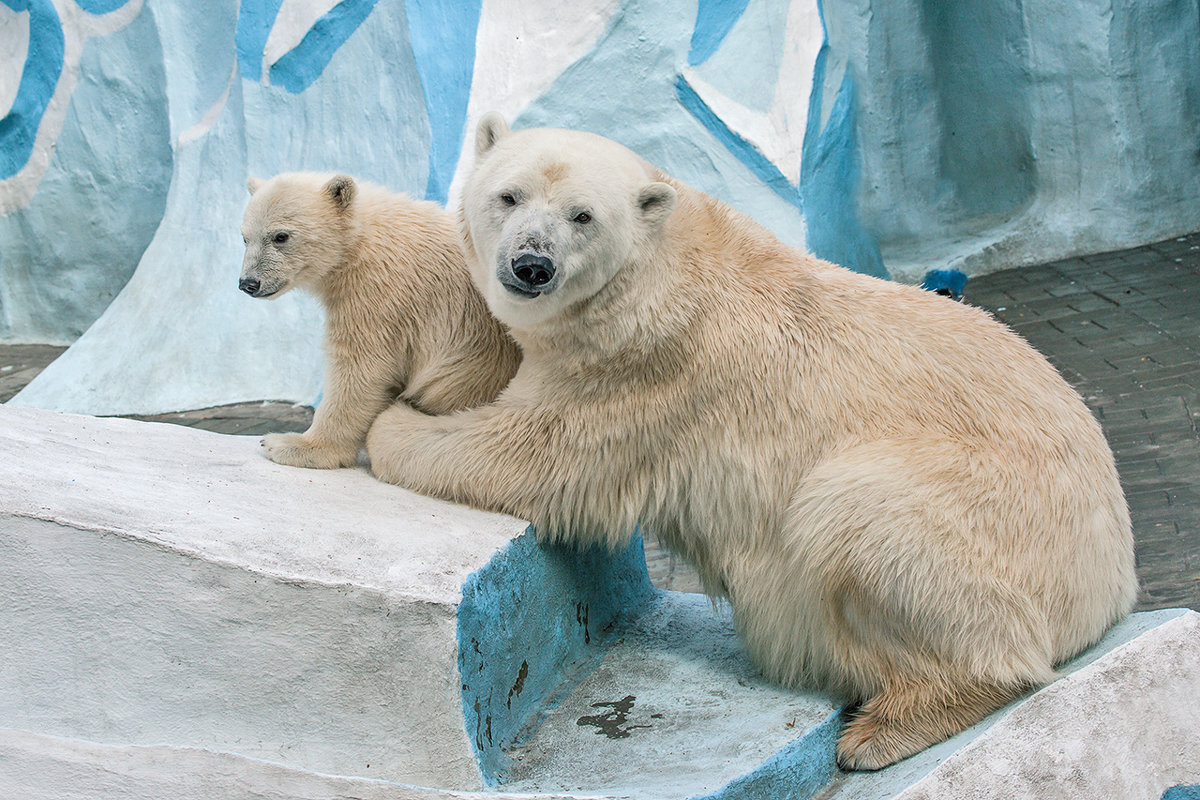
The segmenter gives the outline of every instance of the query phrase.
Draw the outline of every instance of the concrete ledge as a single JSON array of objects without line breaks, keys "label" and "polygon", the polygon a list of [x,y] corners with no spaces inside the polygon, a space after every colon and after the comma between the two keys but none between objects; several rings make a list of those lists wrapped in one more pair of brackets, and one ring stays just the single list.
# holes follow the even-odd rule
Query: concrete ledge
[{"label": "concrete ledge", "polygon": [[363,470],[313,471],[283,468],[261,457],[256,439],[222,436],[173,426],[0,407],[0,586],[4,586],[0,621],[0,717],[6,725],[64,737],[139,745],[169,744],[235,752],[320,772],[369,776],[442,787],[478,789],[482,783],[464,725],[457,665],[457,613],[463,582],[527,527],[519,520],[439,503],[379,483]]},{"label": "concrete ledge", "polygon": [[761,681],[741,650],[727,615],[699,596],[656,592],[649,586],[638,538],[621,553],[540,548],[522,521],[429,500],[375,481],[365,470],[310,471],[280,467],[261,457],[256,441],[170,426],[0,406],[0,718],[0,797],[43,798],[382,798],[493,797],[795,798],[1160,797],[1167,787],[1199,781],[1200,615],[1180,609],[1133,615],[1063,670],[1066,677],[946,742],[879,773],[841,774],[832,765],[841,714],[831,698],[779,689]]}]

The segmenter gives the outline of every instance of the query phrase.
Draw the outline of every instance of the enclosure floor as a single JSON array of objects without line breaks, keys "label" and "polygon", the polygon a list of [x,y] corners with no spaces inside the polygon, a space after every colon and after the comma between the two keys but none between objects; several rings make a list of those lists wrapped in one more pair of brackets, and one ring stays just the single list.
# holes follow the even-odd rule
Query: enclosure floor
[{"label": "enclosure floor", "polygon": [[1083,397],[1100,422],[1113,448],[1133,520],[1140,582],[1138,610],[1174,607],[1200,608],[1200,232],[1144,247],[1070,259],[984,276],[967,282],[965,301],[989,310],[1043,352]]},{"label": "enclosure floor", "polygon": [[[989,310],[1043,352],[1077,390],[1100,421],[1114,450],[1133,519],[1140,581],[1139,610],[1186,606],[1200,611],[1200,232],[1138,248],[1075,258],[978,277],[967,282],[965,301]],[[179,424],[229,434],[256,435],[278,431],[304,431],[311,421],[312,408],[268,401],[137,418]],[[45,345],[0,345],[0,402],[7,401],[65,348]],[[647,537],[646,556],[651,578],[658,587],[683,591],[700,591],[695,572]]]}]

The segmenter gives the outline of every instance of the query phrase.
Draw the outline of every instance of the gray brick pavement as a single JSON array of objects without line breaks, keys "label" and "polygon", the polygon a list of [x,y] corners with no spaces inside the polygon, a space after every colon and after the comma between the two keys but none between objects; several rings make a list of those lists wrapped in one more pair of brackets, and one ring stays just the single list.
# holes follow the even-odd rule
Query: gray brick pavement
[{"label": "gray brick pavement", "polygon": [[1185,606],[1200,610],[1200,233],[1130,250],[1087,256],[984,276],[968,282],[964,300],[990,310],[1044,353],[1081,394],[1101,423],[1114,450],[1133,519],[1141,590],[1138,609]]}]

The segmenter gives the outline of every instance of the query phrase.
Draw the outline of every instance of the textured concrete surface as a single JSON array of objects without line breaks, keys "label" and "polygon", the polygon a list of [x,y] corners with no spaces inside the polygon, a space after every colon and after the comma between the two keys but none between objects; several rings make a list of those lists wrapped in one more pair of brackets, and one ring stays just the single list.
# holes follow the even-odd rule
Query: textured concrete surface
[{"label": "textured concrete surface", "polygon": [[[160,745],[139,746],[113,745],[0,728],[0,796],[14,800],[197,800],[431,800],[533,800],[526,794],[441,790],[370,778],[328,775],[227,752]],[[537,795],[538,800],[557,800],[580,795]]]},{"label": "textured concrete surface", "polygon": [[6,725],[52,735],[134,745],[163,744],[231,751],[319,772],[361,775],[449,788],[478,789],[481,781],[465,728],[457,663],[457,610],[464,580],[528,526],[519,520],[440,503],[378,482],[363,470],[307,471],[278,466],[264,458],[252,438],[224,436],[172,426],[0,406],[0,551],[1,602],[0,717]]},{"label": "textured concrete surface", "polygon": [[[622,554],[538,547],[523,522],[425,498],[376,481],[364,469],[306,470],[278,466],[263,458],[254,439],[124,419],[85,417],[4,405],[0,414],[0,637],[0,711],[14,755],[15,781],[41,782],[22,771],[45,758],[44,744],[71,762],[107,743],[122,763],[166,745],[159,759],[171,770],[215,758],[233,759],[237,782],[269,760],[291,770],[385,780],[444,790],[471,791],[504,779],[515,743],[539,726],[548,733],[559,776],[571,772],[582,730],[571,717],[564,740],[542,716],[574,692],[571,687],[591,673],[619,677],[662,712],[655,731],[671,750],[701,734],[719,744],[711,762],[715,786],[744,775],[836,709],[836,704],[761,685],[738,647],[729,623],[696,594],[668,604],[650,586],[639,541]],[[659,608],[611,658],[606,654],[631,617],[653,600]],[[588,780],[600,792],[613,783],[614,754],[601,750]],[[757,716],[729,731],[732,712]]]}]

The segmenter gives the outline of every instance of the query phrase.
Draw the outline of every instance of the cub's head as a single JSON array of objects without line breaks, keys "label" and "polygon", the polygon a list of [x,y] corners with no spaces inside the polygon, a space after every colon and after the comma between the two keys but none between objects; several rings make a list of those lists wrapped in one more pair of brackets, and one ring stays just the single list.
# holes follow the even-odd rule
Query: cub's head
[{"label": "cub's head", "polygon": [[550,129],[510,130],[498,114],[489,114],[479,124],[476,136],[476,164],[465,186],[462,215],[474,280],[496,317],[517,330],[549,320],[570,306],[593,297],[658,234],[676,204],[676,191],[668,184],[655,180],[654,169],[620,144],[584,132]]},{"label": "cub's head", "polygon": [[246,184],[252,197],[245,212],[241,231],[246,249],[238,287],[252,297],[273,298],[296,286],[316,291],[325,276],[345,258],[346,231],[352,214],[356,189],[354,179],[345,175],[327,175],[312,173],[284,173],[266,181],[251,177]]}]

